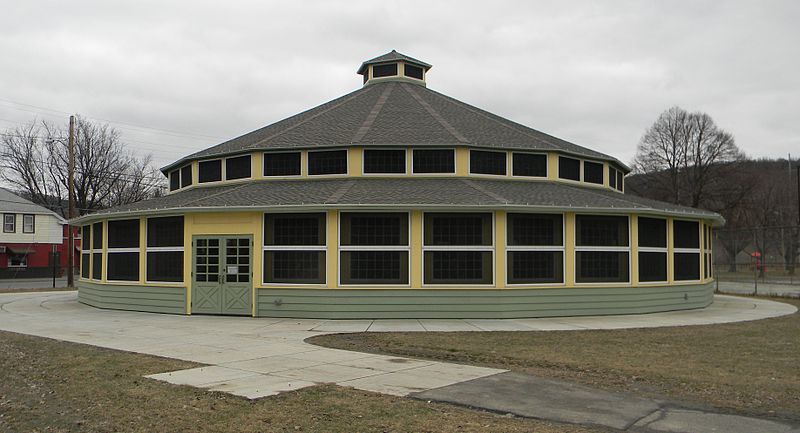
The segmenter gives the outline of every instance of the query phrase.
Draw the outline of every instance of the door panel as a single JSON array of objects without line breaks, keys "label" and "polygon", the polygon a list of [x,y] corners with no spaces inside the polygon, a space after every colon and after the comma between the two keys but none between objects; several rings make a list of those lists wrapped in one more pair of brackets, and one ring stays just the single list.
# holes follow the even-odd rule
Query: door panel
[{"label": "door panel", "polygon": [[199,237],[194,240],[192,313],[244,315],[250,315],[252,303],[251,260],[251,238],[242,236],[232,237]]}]

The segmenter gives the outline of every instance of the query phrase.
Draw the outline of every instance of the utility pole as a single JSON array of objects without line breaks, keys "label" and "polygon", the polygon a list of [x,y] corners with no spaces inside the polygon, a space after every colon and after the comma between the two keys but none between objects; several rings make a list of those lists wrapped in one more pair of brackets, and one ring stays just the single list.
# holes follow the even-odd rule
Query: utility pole
[{"label": "utility pole", "polygon": [[[68,217],[71,221],[75,216],[74,174],[75,168],[75,164],[74,139],[75,133],[74,129],[75,125],[75,118],[72,114],[69,119],[68,155],[68,203]],[[68,224],[67,278],[67,287],[74,287],[74,233],[72,225]]]}]

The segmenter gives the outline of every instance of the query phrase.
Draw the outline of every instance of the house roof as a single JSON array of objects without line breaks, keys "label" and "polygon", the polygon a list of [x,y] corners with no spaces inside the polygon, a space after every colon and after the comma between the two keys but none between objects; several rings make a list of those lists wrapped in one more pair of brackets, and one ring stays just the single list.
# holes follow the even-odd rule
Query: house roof
[{"label": "house roof", "polygon": [[36,214],[41,214],[52,215],[62,222],[66,222],[63,218],[54,212],[42,206],[38,205],[31,201],[19,196],[4,188],[0,188],[0,207],[3,213]]},{"label": "house roof", "polygon": [[162,168],[164,174],[186,161],[261,150],[338,147],[354,145],[373,146],[462,146],[534,151],[556,151],[577,156],[612,162],[629,172],[627,165],[610,156],[544,133],[504,118],[419,85],[394,81],[371,84],[309,110],[193,154]]},{"label": "house roof", "polygon": [[377,64],[395,61],[403,61],[415,64],[424,68],[426,71],[433,67],[429,64],[400,53],[394,50],[390,52],[363,62],[357,71],[358,74],[364,74],[368,65]]},{"label": "house roof", "polygon": [[197,211],[231,211],[277,209],[356,209],[361,208],[468,209],[514,209],[528,211],[629,212],[709,219],[721,224],[724,220],[716,213],[685,207],[596,188],[550,182],[456,178],[343,178],[322,180],[260,180],[243,183],[190,189],[165,196],[105,210],[78,218],[74,223],[81,223],[108,216],[140,215],[145,213],[149,215]]}]

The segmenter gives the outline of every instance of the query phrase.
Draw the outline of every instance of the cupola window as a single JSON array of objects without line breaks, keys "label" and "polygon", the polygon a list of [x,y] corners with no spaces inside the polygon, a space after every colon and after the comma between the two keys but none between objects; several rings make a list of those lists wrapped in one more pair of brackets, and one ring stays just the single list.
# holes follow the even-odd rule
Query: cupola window
[{"label": "cupola window", "polygon": [[308,152],[308,171],[309,175],[324,175],[347,174],[347,150],[336,150],[332,151]]},{"label": "cupola window", "polygon": [[576,181],[580,181],[580,160],[561,156],[559,158],[559,170],[558,174],[560,179],[572,180]]},{"label": "cupola window", "polygon": [[422,150],[416,149],[413,152],[413,170],[414,174],[455,173],[455,153],[453,149],[426,149]]},{"label": "cupola window", "polygon": [[541,177],[547,177],[547,155],[543,154],[538,154],[520,153],[514,152],[512,158],[512,168],[514,176]]},{"label": "cupola window", "polygon": [[598,184],[603,184],[603,164],[589,161],[584,161],[584,172],[583,174],[584,178],[584,182]]},{"label": "cupola window", "polygon": [[231,180],[247,178],[251,177],[251,156],[249,155],[232,158],[226,158],[226,179]]},{"label": "cupola window", "polygon": [[301,173],[301,152],[282,152],[280,153],[264,153],[263,172],[263,176],[299,176]]},{"label": "cupola window", "polygon": [[404,64],[404,74],[405,76],[421,80],[423,79],[423,69],[420,67],[408,64]]},{"label": "cupola window", "polygon": [[214,182],[222,180],[222,160],[211,160],[209,161],[201,161],[199,164],[199,170],[198,179],[200,183]]},{"label": "cupola window", "polygon": [[182,188],[192,185],[192,166],[193,165],[189,164],[181,168],[181,188]]},{"label": "cupola window", "polygon": [[373,78],[378,78],[382,77],[395,76],[398,74],[398,70],[397,63],[392,63],[390,64],[376,65],[372,67],[373,72],[372,75]]},{"label": "cupola window", "polygon": [[470,172],[476,174],[502,175],[506,174],[507,159],[506,152],[499,152],[470,150]]},{"label": "cupola window", "polygon": [[364,159],[363,166],[364,173],[371,174],[402,174],[406,172],[406,151],[402,149],[365,149],[363,155]]}]

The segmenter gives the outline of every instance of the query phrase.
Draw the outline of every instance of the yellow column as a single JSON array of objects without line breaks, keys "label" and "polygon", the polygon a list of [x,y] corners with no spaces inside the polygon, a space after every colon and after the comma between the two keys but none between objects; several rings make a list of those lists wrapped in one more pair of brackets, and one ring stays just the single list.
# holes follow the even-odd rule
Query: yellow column
[{"label": "yellow column", "polygon": [[505,250],[506,244],[506,221],[507,211],[495,211],[495,254],[494,258],[495,268],[495,288],[505,288],[506,278],[506,254]]},{"label": "yellow column", "polygon": [[668,216],[667,221],[667,280],[668,284],[672,284],[674,281],[674,255],[673,222],[673,218]]},{"label": "yellow column", "polygon": [[327,247],[326,250],[327,275],[327,288],[336,288],[338,285],[338,227],[338,211],[334,210],[327,211],[326,238]]},{"label": "yellow column", "polygon": [[564,246],[565,248],[565,287],[573,287],[575,284],[575,274],[576,270],[575,263],[575,213],[571,212],[564,213],[565,232]]},{"label": "yellow column", "polygon": [[139,255],[140,259],[139,266],[139,283],[144,285],[146,278],[146,221],[146,217],[139,217],[139,227],[140,231],[139,236]]},{"label": "yellow column", "polygon": [[548,179],[554,180],[558,178],[558,154],[554,152],[550,152],[547,154],[548,162]]},{"label": "yellow column", "polygon": [[199,183],[199,163],[198,161],[194,161],[191,163],[192,167],[192,185],[195,186]]},{"label": "yellow column", "polygon": [[[191,289],[192,285],[192,261],[193,251],[192,240],[194,217],[190,214],[184,214],[184,272],[183,281],[186,294],[186,314],[191,315],[191,297],[192,293]],[[220,264],[222,267],[224,264]]]},{"label": "yellow column", "polygon": [[630,261],[631,265],[630,270],[630,280],[632,285],[636,287],[639,283],[638,240],[638,215],[630,215],[630,252],[631,256]]},{"label": "yellow column", "polygon": [[363,172],[362,167],[362,159],[363,155],[361,147],[354,147],[349,149],[348,150],[348,176],[362,176]]},{"label": "yellow column", "polygon": [[251,169],[251,174],[253,179],[259,179],[263,178],[263,152],[258,152],[251,154],[251,162],[252,160]]},{"label": "yellow column", "polygon": [[101,261],[102,265],[101,270],[101,281],[106,283],[107,277],[107,260],[108,230],[108,221],[103,219],[102,224],[102,235],[103,239],[102,246],[102,252]]},{"label": "yellow column", "polygon": [[467,176],[469,172],[469,149],[464,147],[456,148],[456,175],[461,176]]},{"label": "yellow column", "polygon": [[307,177],[308,175],[308,155],[307,151],[302,151],[301,154],[301,177]]},{"label": "yellow column", "polygon": [[411,237],[410,241],[411,249],[411,254],[409,266],[411,267],[411,288],[422,288],[423,277],[422,272],[422,265],[423,255],[422,251],[423,239],[423,212],[419,210],[413,210],[411,213]]},{"label": "yellow column", "polygon": [[603,186],[606,187],[610,187],[609,170],[609,166],[608,162],[603,162]]}]

